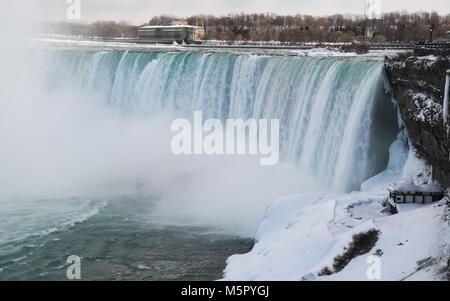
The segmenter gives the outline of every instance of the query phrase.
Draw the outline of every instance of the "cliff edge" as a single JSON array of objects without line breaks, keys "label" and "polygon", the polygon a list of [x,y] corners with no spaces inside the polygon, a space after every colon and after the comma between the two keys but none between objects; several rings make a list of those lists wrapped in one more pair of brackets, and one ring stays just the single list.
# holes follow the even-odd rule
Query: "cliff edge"
[{"label": "cliff edge", "polygon": [[443,119],[443,107],[446,76],[446,71],[450,69],[450,48],[448,51],[424,56],[419,56],[408,53],[385,57],[385,67],[393,92],[394,96],[398,103],[401,115],[411,143],[419,155],[433,167],[433,176],[443,189],[450,187],[450,146],[448,134],[449,126],[445,130]]}]

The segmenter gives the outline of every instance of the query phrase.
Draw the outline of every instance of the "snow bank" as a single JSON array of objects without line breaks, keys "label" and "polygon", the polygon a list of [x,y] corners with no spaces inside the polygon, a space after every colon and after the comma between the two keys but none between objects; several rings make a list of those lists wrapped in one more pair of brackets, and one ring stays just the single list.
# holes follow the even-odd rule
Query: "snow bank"
[{"label": "snow bank", "polygon": [[[390,215],[381,204],[387,200],[388,195],[387,186],[395,180],[409,181],[415,185],[428,185],[430,180],[425,163],[416,157],[412,148],[406,160],[406,154],[392,159],[389,164],[390,168],[362,184],[362,191],[348,194],[322,193],[291,195],[275,201],[267,210],[256,237],[256,243],[251,252],[241,255],[234,255],[227,260],[227,266],[224,272],[224,280],[235,281],[269,281],[324,280],[352,280],[363,281],[367,280],[368,260],[370,255],[379,254],[380,264],[381,280],[435,280],[444,278],[443,269],[446,265],[450,249],[449,239],[450,235],[449,226],[450,214],[445,201],[427,205],[403,204],[399,214]],[[372,229],[380,231],[379,239],[371,251],[365,255],[354,258],[341,272],[329,276],[319,277],[319,272],[325,267],[332,267],[335,257],[342,254],[353,238],[353,235],[366,232]],[[403,147],[398,143],[394,143],[392,150]],[[398,168],[404,164],[404,169]]]},{"label": "snow bank", "polygon": [[[438,273],[440,268],[447,263],[442,251],[447,249],[445,236],[449,226],[442,221],[447,208],[434,204],[403,212],[398,215],[392,216],[381,212],[383,208],[379,203],[385,198],[384,194],[371,193],[331,194],[321,194],[293,195],[278,200],[267,210],[266,217],[258,232],[256,244],[251,253],[229,257],[224,275],[224,280],[241,281],[263,281],[270,280],[281,281],[310,280],[368,280],[366,274],[369,266],[366,262],[369,256],[376,253],[381,255],[381,280],[429,280],[441,277]],[[354,234],[365,232],[371,229],[378,229],[381,234],[375,247],[367,254],[353,259],[344,270],[334,275],[323,277],[317,275],[322,268],[332,266],[334,258],[342,253],[344,249],[351,241]],[[426,272],[417,263],[428,259]]]},{"label": "snow bank", "polygon": [[399,215],[380,218],[373,221],[376,227],[381,233],[377,244],[369,254],[356,258],[340,273],[324,278],[324,280],[338,280],[342,281],[351,280],[368,280],[365,276],[368,268],[367,257],[379,249],[384,254],[380,257],[381,261],[381,280],[387,281],[410,280],[438,280],[443,279],[442,268],[446,266],[447,257],[445,252],[447,248],[446,235],[448,232],[448,224],[443,222],[443,218],[448,208],[435,205],[429,205],[425,207],[419,207],[410,211],[403,212]]},{"label": "snow bank", "polygon": [[[279,200],[274,207],[268,210],[267,215],[257,235],[257,242],[253,250],[248,254],[234,256],[228,259],[228,264],[225,274],[225,280],[249,280],[253,281],[262,280],[294,280],[298,278],[299,272],[308,271],[312,268],[314,263],[321,260],[328,249],[332,247],[333,243],[326,224],[320,221],[332,219],[335,205],[332,201],[310,206],[324,196],[320,194],[316,195],[292,196]],[[299,248],[305,241],[307,247]],[[307,228],[302,228],[305,224]]]},{"label": "snow bank", "polygon": [[368,180],[361,184],[361,191],[363,192],[367,192],[376,190],[379,191],[384,192],[386,191],[386,187],[394,181],[398,179],[402,174],[402,170],[393,169],[389,169],[385,171],[384,171]]},{"label": "snow bank", "polygon": [[301,50],[293,50],[289,52],[294,53],[299,56],[318,57],[351,57],[356,56],[359,54],[352,52],[344,52],[335,50],[328,48],[313,48],[315,49]]},{"label": "snow bank", "polygon": [[[294,195],[283,198],[277,201],[267,210],[265,218],[258,232],[255,246],[250,253],[243,255],[236,255],[229,258],[227,262],[227,267],[224,273],[226,280],[238,280],[261,281],[270,280],[281,281],[300,280],[308,274],[317,272],[323,267],[331,264],[334,258],[351,240],[352,235],[360,231],[375,227],[370,223],[363,225],[355,207],[364,202],[369,206],[375,203],[376,211],[380,211],[383,207],[375,202],[381,200],[383,196],[379,195],[373,199],[364,193],[348,195],[344,194],[335,194],[320,193],[316,194]],[[349,219],[335,214],[339,211]]]}]

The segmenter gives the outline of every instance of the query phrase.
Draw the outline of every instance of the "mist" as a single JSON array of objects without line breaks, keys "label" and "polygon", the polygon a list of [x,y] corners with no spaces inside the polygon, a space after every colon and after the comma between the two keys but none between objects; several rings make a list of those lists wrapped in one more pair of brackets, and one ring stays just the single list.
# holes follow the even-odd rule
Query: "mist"
[{"label": "mist", "polygon": [[[2,18],[2,22],[13,22],[15,31],[1,29],[6,46],[1,48],[2,66],[0,78],[2,82],[0,120],[0,186],[2,202],[7,202],[13,199],[49,199],[73,197],[107,198],[124,194],[136,194],[138,186],[140,194],[157,196],[156,213],[165,217],[167,222],[177,222],[182,218],[190,223],[216,226],[223,230],[250,236],[254,234],[268,204],[281,195],[319,188],[311,181],[305,186],[306,180],[293,165],[285,163],[274,167],[261,167],[257,156],[242,157],[176,156],[171,152],[170,145],[174,133],[169,130],[174,117],[166,114],[151,118],[140,117],[120,111],[106,104],[103,95],[82,89],[71,82],[49,87],[46,76],[53,57],[37,46],[29,29],[39,22],[39,17],[34,13],[26,18],[21,10],[22,19]],[[22,8],[11,2],[8,16]]]},{"label": "mist", "polygon": [[[22,18],[1,19],[18,25],[2,31],[7,47],[0,49],[4,67],[0,72],[2,100],[0,104],[0,202],[25,199],[38,201],[45,207],[45,200],[77,198],[109,200],[131,195],[147,200],[153,212],[146,219],[157,218],[165,223],[213,226],[222,231],[253,237],[268,205],[279,197],[290,194],[330,190],[330,183],[336,175],[336,162],[346,163],[337,166],[349,176],[338,177],[339,183],[347,184],[350,180],[358,184],[381,169],[384,161],[374,168],[362,167],[358,159],[360,155],[370,151],[370,143],[361,142],[361,136],[380,135],[375,131],[357,126],[346,127],[348,114],[358,119],[369,114],[376,97],[370,91],[376,89],[381,75],[379,64],[370,62],[368,68],[346,68],[347,61],[332,61],[319,72],[314,71],[317,66],[310,66],[311,73],[302,73],[303,63],[314,64],[319,61],[240,56],[238,63],[235,56],[194,55],[188,67],[173,63],[179,56],[166,53],[150,62],[147,53],[142,61],[135,57],[126,61],[128,53],[108,55],[105,61],[95,60],[86,49],[72,49],[66,52],[46,46],[34,38],[39,18],[34,12],[27,18],[17,5],[11,4],[9,15],[14,15],[14,8]],[[175,156],[171,149],[171,141],[175,134],[171,130],[172,121],[181,117],[189,118],[189,109],[196,106],[213,115],[227,103],[227,85],[221,85],[226,79],[222,66],[235,67],[245,80],[233,80],[234,95],[229,105],[237,112],[245,111],[248,104],[263,116],[285,118],[285,143],[290,157],[275,166],[260,166],[260,156]],[[317,98],[323,108],[334,102],[329,110],[314,110],[311,119],[303,118]],[[351,131],[345,147],[355,156],[339,151],[344,140],[339,135],[345,131]],[[338,120],[335,131],[328,131],[322,120]],[[336,88],[346,95],[339,104],[333,97]],[[169,107],[155,114],[145,114],[155,107]],[[82,81],[98,83],[101,87],[87,88]],[[115,81],[115,73],[121,89],[103,83]],[[392,139],[385,137],[386,153]],[[360,172],[346,173],[357,165]],[[312,90],[304,88],[313,84],[321,85]],[[97,51],[101,59],[106,51]],[[198,92],[193,92],[192,85],[196,85]],[[293,114],[281,115],[293,109]],[[297,167],[298,158],[304,164]],[[133,66],[143,65],[140,71]],[[94,74],[101,66],[101,74]],[[124,205],[132,209],[133,203]],[[343,81],[333,81],[337,76]],[[366,104],[357,106],[350,102]],[[267,67],[261,71],[260,64]],[[124,63],[120,72],[120,61]]]}]

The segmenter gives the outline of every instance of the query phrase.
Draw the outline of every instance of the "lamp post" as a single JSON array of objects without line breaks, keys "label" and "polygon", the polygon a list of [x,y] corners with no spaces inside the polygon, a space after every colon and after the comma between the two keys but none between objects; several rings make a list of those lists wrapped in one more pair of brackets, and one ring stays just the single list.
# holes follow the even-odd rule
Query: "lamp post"
[{"label": "lamp post", "polygon": [[436,27],[435,24],[432,24],[430,30],[430,42],[434,41],[433,40],[433,32]]}]

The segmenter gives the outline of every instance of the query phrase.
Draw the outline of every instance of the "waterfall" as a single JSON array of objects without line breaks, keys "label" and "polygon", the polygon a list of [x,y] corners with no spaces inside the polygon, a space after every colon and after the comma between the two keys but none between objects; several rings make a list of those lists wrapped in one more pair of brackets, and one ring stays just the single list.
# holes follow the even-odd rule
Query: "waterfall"
[{"label": "waterfall", "polygon": [[282,160],[295,163],[303,172],[313,175],[334,191],[348,191],[358,188],[362,182],[386,168],[389,158],[389,148],[399,131],[397,123],[397,113],[383,87],[384,73],[382,62],[375,60],[328,58],[286,57],[270,57],[249,55],[173,53],[151,53],[67,50],[55,50],[46,54],[51,62],[47,71],[48,88],[69,82],[77,87],[99,93],[106,104],[128,114],[133,114],[140,118],[151,118],[165,112],[169,112],[178,117],[192,117],[194,111],[201,110],[205,118],[280,119],[280,151]]}]

